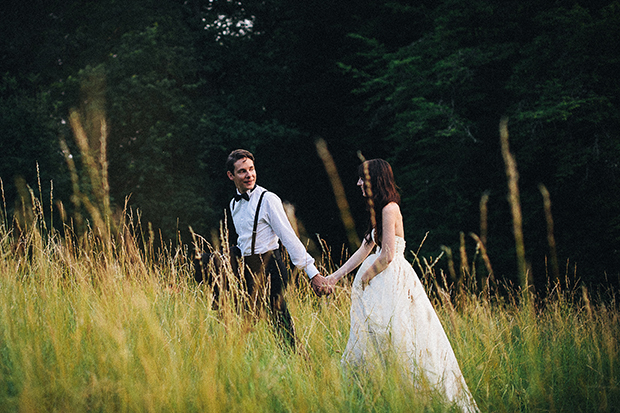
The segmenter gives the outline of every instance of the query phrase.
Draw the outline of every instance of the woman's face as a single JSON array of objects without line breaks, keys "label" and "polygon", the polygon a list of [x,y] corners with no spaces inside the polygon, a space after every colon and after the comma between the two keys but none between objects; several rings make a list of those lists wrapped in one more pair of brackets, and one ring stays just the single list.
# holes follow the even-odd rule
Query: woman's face
[{"label": "woman's face", "polygon": [[360,176],[358,179],[357,186],[360,187],[363,196],[366,197],[366,192],[365,188],[364,181]]}]

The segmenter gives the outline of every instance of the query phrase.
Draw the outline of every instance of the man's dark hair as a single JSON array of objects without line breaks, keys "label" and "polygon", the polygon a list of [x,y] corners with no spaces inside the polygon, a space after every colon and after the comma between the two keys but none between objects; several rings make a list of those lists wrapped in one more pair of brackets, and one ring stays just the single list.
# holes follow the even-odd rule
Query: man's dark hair
[{"label": "man's dark hair", "polygon": [[234,163],[241,159],[247,158],[254,161],[254,157],[252,153],[244,149],[236,149],[229,154],[226,163],[226,170],[234,174]]}]

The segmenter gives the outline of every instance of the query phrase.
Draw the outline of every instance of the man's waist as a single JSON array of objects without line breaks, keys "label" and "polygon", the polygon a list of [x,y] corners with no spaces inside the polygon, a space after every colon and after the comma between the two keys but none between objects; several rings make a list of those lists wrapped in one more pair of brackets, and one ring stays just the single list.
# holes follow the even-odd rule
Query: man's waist
[{"label": "man's waist", "polygon": [[277,261],[281,261],[282,257],[280,249],[275,249],[263,253],[257,254],[248,255],[243,257],[246,266],[250,268],[253,272],[257,272],[265,268],[270,261],[274,259]]},{"label": "man's waist", "polygon": [[268,250],[264,252],[257,253],[251,254],[244,254],[243,256],[244,258],[255,257],[264,257],[269,255],[276,254],[281,257],[281,249],[279,245],[277,248]]},{"label": "man's waist", "polygon": [[261,242],[256,242],[254,247],[254,251],[252,251],[252,243],[245,240],[241,240],[238,244],[244,256],[249,256],[253,254],[264,254],[274,250],[278,249],[280,245],[278,238],[274,238],[268,242],[261,240]]}]

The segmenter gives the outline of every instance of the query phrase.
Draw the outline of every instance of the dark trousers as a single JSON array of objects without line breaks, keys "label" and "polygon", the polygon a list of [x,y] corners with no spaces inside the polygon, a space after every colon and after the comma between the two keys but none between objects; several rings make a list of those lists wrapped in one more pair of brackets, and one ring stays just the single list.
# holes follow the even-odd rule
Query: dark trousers
[{"label": "dark trousers", "polygon": [[284,297],[284,292],[289,280],[289,273],[282,259],[282,253],[280,248],[266,253],[243,257],[244,265],[244,285],[249,301],[250,310],[255,314],[259,315],[266,310],[271,318],[279,334],[291,347],[295,348],[295,336],[293,322]]},{"label": "dark trousers", "polygon": [[[278,249],[265,253],[242,257],[239,249],[235,246],[230,249],[231,266],[241,285],[242,298],[236,303],[243,305],[252,316],[259,316],[268,313],[278,333],[286,343],[295,349],[295,336],[293,322],[284,298],[284,292],[289,280],[289,273],[282,259],[282,251]],[[224,257],[219,251],[205,254],[194,262],[195,270],[194,276],[197,282],[209,284],[213,289],[215,309],[217,308],[221,294],[229,290],[229,280],[224,274]],[[212,265],[213,272],[207,270],[209,264]],[[239,269],[241,263],[243,267],[243,274]]]}]

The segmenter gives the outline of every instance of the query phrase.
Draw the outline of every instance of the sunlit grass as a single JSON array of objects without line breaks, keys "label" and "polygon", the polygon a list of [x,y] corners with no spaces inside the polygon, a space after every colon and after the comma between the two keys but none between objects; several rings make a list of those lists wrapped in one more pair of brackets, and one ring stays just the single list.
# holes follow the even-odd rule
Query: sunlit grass
[{"label": "sunlit grass", "polygon": [[[209,286],[195,284],[188,246],[165,244],[129,210],[112,215],[107,197],[106,157],[101,154],[89,157],[91,185],[100,184],[104,200],[80,191],[77,168],[65,144],[64,148],[74,184],[76,211],[86,210],[91,220],[79,215],[68,219],[61,204],[62,227],[59,231],[46,223],[42,198],[24,186],[21,209],[9,218],[0,179],[3,204],[0,214],[0,411],[126,411],[251,412],[382,411],[440,412],[452,410],[437,395],[412,385],[393,367],[354,374],[344,371],[339,363],[349,335],[350,286],[345,281],[332,296],[321,298],[314,296],[304,275],[294,279],[287,292],[287,301],[296,327],[297,351],[285,345],[265,318],[255,319],[236,304],[242,297],[231,281],[232,290],[215,303]],[[617,411],[620,405],[618,341],[620,334],[618,305],[614,291],[602,291],[603,297],[594,301],[586,290],[556,279],[542,298],[529,294],[524,301],[523,288],[497,287],[484,246],[485,232],[477,240],[485,273],[478,276],[462,244],[460,274],[458,279],[450,250],[446,248],[450,276],[459,283],[446,286],[444,273],[415,253],[414,264],[441,319],[472,394],[483,412]],[[91,151],[77,116],[72,122],[83,151]],[[335,266],[325,245],[320,265],[327,272]],[[101,151],[105,150],[105,122],[101,123]]]},{"label": "sunlit grass", "polygon": [[[66,237],[53,231],[43,234],[36,222],[17,235],[9,225],[1,226],[0,242],[0,403],[4,411],[445,411],[448,407],[401,381],[395,372],[353,377],[344,373],[339,363],[349,332],[349,286],[343,285],[331,298],[315,298],[303,277],[286,293],[296,328],[298,349],[295,353],[282,343],[267,320],[253,320],[227,305],[214,312],[209,288],[193,283],[191,263],[182,249],[165,249],[149,257],[127,227],[115,236],[108,251],[94,234]],[[612,411],[620,404],[618,348],[619,316],[613,295],[592,305],[585,290],[551,292],[546,299],[520,305],[516,299],[464,291],[456,295],[444,290],[434,301],[471,390],[482,411]],[[430,290],[433,273],[430,269],[424,279]]]}]

